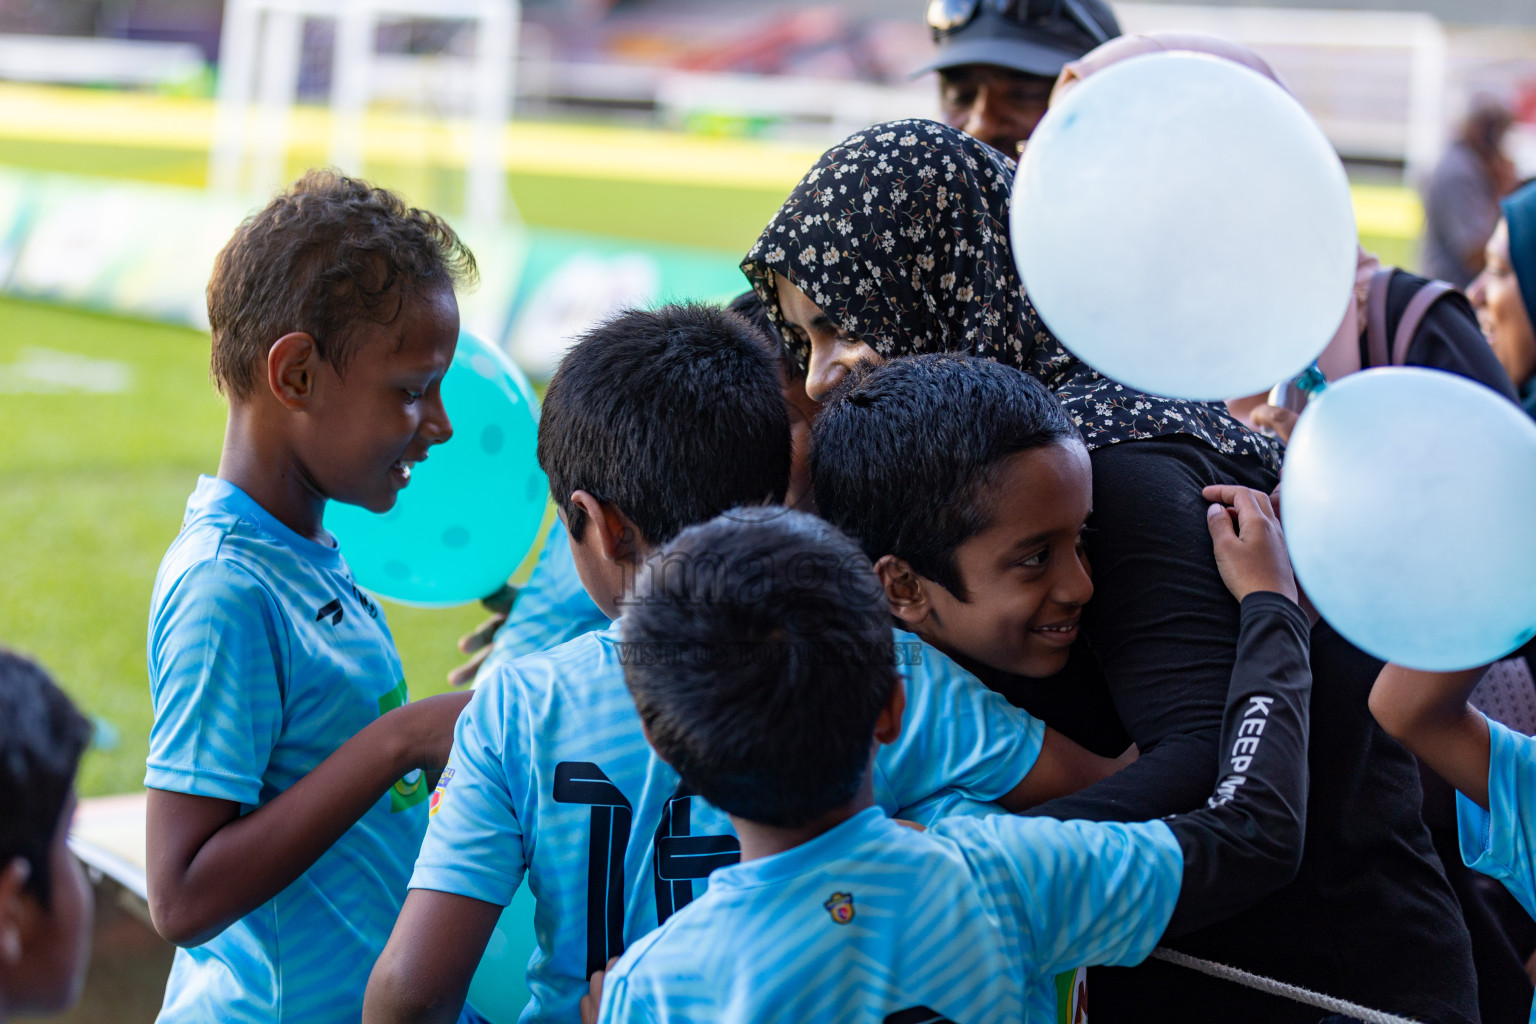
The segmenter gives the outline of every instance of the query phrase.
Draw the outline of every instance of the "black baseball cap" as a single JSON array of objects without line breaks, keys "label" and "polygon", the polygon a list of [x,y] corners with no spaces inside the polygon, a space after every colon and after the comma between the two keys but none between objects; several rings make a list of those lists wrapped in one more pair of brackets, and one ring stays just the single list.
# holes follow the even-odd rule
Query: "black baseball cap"
[{"label": "black baseball cap", "polygon": [[1080,58],[1104,42],[1121,34],[1120,26],[1105,0],[930,0],[927,19],[938,47],[935,57],[913,72],[913,77],[932,71],[968,65],[996,65],[1027,74],[1055,78],[1065,64]]}]

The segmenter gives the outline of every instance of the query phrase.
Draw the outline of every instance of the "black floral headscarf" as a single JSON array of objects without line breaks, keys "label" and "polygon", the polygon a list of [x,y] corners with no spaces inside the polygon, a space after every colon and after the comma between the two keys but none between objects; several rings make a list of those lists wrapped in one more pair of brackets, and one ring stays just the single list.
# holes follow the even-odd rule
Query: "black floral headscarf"
[{"label": "black floral headscarf", "polygon": [[1011,365],[1038,378],[1053,391],[1091,448],[1128,440],[1182,433],[1195,436],[1224,453],[1256,456],[1278,470],[1277,446],[1238,423],[1222,405],[1149,396],[1107,379],[1072,356],[1046,328],[1026,296],[1012,257],[1008,224],[1015,164],[997,151],[945,125],[925,120],[903,120],[875,126],[852,136],[823,155],[770,222],[740,265],[804,370],[809,365],[809,340],[782,319],[773,272],[791,279],[835,323],[888,359],[916,353],[965,352]]}]

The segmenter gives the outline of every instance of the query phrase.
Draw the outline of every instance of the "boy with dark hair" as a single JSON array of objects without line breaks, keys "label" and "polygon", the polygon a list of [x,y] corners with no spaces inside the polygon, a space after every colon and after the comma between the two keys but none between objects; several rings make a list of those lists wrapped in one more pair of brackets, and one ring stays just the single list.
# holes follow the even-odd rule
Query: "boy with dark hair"
[{"label": "boy with dark hair", "polygon": [[89,959],[93,911],[92,897],[80,865],[68,850],[66,839],[75,804],[73,788],[79,762],[92,734],[89,723],[36,663],[0,647],[0,791],[5,793],[6,808],[0,816],[0,1022],[13,1013],[39,1014],[63,1011],[77,999]]},{"label": "boy with dark hair", "polygon": [[[1223,730],[1224,774],[1206,808],[1162,821],[1122,824],[992,816],[951,818],[922,835],[889,820],[873,799],[871,747],[900,741],[903,686],[892,665],[885,597],[857,546],[820,520],[794,512],[739,510],[681,534],[638,585],[646,598],[625,618],[624,644],[636,654],[657,649],[680,652],[674,660],[631,656],[624,671],[648,738],[691,788],[730,815],[741,841],[741,864],[716,871],[708,892],[628,950],[602,983],[601,1021],[1017,1021],[1027,1018],[1026,994],[1042,977],[1080,962],[1132,964],[1146,957],[1165,930],[1194,927],[1254,900],[1291,879],[1299,864],[1306,792],[1307,622],[1299,610],[1277,522],[1255,492],[1233,487],[1222,499],[1233,507],[1210,519],[1223,578],[1243,604],[1243,653],[1229,690]],[[666,572],[671,560],[691,566],[689,573]]]},{"label": "boy with dark hair", "polygon": [[[648,747],[623,678],[625,652],[615,626],[500,667],[482,681],[458,727],[449,767],[434,797],[433,817],[398,924],[371,977],[364,1019],[370,1023],[454,1019],[499,914],[527,875],[536,899],[539,948],[529,967],[530,1004],[523,1021],[574,1021],[590,975],[697,896],[712,870],[739,857],[728,817],[700,799]],[[645,597],[627,598],[637,569],[679,531],[741,505],[779,502],[790,474],[791,444],[778,358],[746,320],[710,306],[672,306],[624,313],[587,334],[565,356],[544,397],[538,455],[569,533],[577,571],[592,598],[614,619]],[[901,646],[909,695],[904,736],[878,756],[871,786],[881,805],[893,811],[949,787],[1016,808],[1077,788],[1113,769],[1009,705],[935,651],[909,638]]]},{"label": "boy with dark hair", "polygon": [[231,404],[218,476],[201,478],[156,578],[150,616],[148,663],[155,714],[147,766],[149,902],[157,931],[177,946],[160,1022],[326,1022],[357,1018],[368,972],[394,921],[426,823],[427,773],[442,768],[463,694],[409,703],[400,661],[379,606],[358,588],[322,518],[331,499],[387,512],[428,450],[452,435],[439,387],[453,357],[459,328],[454,286],[474,277],[473,258],[443,221],[359,180],[320,170],[309,174],[242,224],[217,259],[208,291],[214,377]]},{"label": "boy with dark hair", "polygon": [[[563,523],[555,523],[550,530],[527,586],[505,589],[499,600],[511,600],[510,606],[461,639],[458,648],[472,658],[449,673],[449,682],[459,686],[493,670],[498,664],[549,649],[592,630],[606,628],[609,621],[584,590],[574,568],[568,535]],[[789,412],[793,451],[791,478],[786,504],[809,509],[809,459],[810,425],[818,405],[805,396],[804,375],[784,346],[759,297],[749,289],[725,308],[740,315],[761,332],[763,342],[780,361],[784,375],[783,390]],[[494,608],[497,597],[486,599],[487,606]]]},{"label": "boy with dark hair", "polygon": [[964,664],[1032,677],[1050,676],[1063,668],[1077,635],[1080,610],[1093,591],[1081,539],[1091,504],[1091,473],[1087,450],[1063,410],[1039,381],[1002,364],[964,356],[922,355],[855,372],[840,387],[815,424],[812,475],[821,515],[858,541],[882,580],[894,615],[914,632]]}]

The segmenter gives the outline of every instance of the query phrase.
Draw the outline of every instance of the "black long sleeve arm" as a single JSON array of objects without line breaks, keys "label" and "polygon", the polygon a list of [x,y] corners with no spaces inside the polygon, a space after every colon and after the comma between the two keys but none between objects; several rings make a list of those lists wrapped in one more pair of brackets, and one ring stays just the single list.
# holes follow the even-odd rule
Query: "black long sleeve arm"
[{"label": "black long sleeve arm", "polygon": [[1174,437],[1127,441],[1091,451],[1094,476],[1094,508],[1086,548],[1094,576],[1095,595],[1084,609],[1083,630],[1103,673],[1118,717],[1141,750],[1139,761],[1077,793],[1033,808],[1029,813],[1061,819],[1140,821],[1190,811],[1208,797],[1217,772],[1217,747],[1239,631],[1239,610],[1216,567],[1201,490],[1211,484],[1234,483],[1269,491],[1276,477],[1254,459],[1226,457],[1194,439]]},{"label": "black long sleeve arm", "polygon": [[1242,601],[1236,664],[1233,671],[1221,730],[1219,782],[1204,808],[1167,819],[1185,856],[1182,888],[1167,933],[1171,935],[1202,927],[1230,916],[1291,881],[1300,866],[1304,838],[1308,782],[1307,757],[1311,679],[1308,619],[1295,603],[1277,594],[1259,591]]}]

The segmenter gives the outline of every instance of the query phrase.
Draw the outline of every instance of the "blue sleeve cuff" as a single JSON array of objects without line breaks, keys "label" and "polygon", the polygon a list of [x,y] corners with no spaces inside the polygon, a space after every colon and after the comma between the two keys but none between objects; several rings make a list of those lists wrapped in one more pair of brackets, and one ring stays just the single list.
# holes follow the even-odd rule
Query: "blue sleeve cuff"
[{"label": "blue sleeve cuff", "polygon": [[1518,740],[1527,738],[1517,736],[1501,723],[1487,719],[1490,738],[1490,760],[1488,784],[1489,808],[1484,809],[1458,791],[1456,801],[1459,852],[1467,867],[1495,878],[1503,879],[1510,876],[1518,850],[1517,834],[1521,807],[1508,805],[1509,799],[1517,795],[1519,789],[1511,783],[1502,783],[1501,776],[1514,772],[1513,759],[1518,756]]},{"label": "blue sleeve cuff", "polygon": [[428,890],[464,896],[502,907],[510,905],[519,884],[510,884],[504,875],[468,864],[449,866],[422,863],[418,860],[407,888]]},{"label": "blue sleeve cuff", "polygon": [[214,769],[151,762],[147,764],[144,786],[164,791],[232,801],[247,806],[257,806],[262,788],[261,779]]}]

